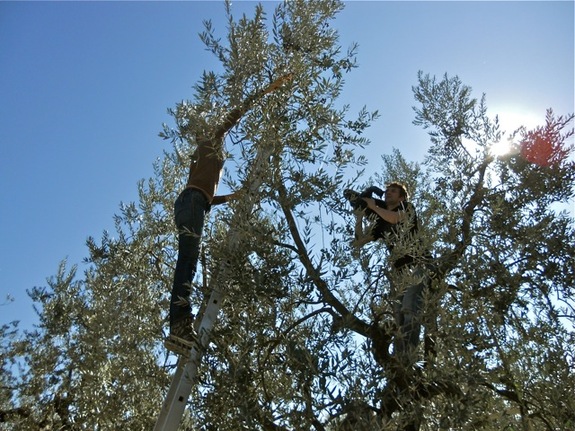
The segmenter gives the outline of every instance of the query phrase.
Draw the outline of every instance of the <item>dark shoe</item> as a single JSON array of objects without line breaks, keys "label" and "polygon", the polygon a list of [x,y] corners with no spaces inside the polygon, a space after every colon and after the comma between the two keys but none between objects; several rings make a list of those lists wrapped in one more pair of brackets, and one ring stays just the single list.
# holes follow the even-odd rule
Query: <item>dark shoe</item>
[{"label": "dark shoe", "polygon": [[177,354],[188,356],[191,349],[194,345],[199,346],[199,339],[193,325],[194,320],[192,316],[188,316],[176,322],[171,326],[169,337],[165,340],[164,344],[167,349]]}]

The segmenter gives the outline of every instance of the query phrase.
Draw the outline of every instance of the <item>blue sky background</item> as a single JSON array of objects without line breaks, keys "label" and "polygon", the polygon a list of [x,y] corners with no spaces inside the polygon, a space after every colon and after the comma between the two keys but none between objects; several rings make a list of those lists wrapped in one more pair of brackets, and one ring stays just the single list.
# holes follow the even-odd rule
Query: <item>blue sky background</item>
[{"label": "blue sky background", "polygon": [[[165,110],[193,94],[191,88],[203,70],[217,66],[198,38],[203,19],[211,19],[221,35],[225,36],[224,7],[222,1],[184,2],[0,2],[0,324],[17,319],[25,329],[37,320],[25,289],[46,285],[46,278],[55,274],[60,261],[65,258],[83,270],[82,260],[87,254],[85,239],[91,235],[99,239],[104,228],[113,232],[113,217],[120,203],[137,200],[136,182],[153,175],[152,164],[170,144],[157,137],[163,122],[172,122]],[[382,116],[366,135],[373,141],[367,152],[372,158],[368,175],[380,168],[380,155],[399,147],[410,159],[421,161],[429,143],[426,132],[412,125],[414,101],[411,88],[415,84],[418,70],[440,77],[445,73],[456,75],[473,88],[476,97],[486,94],[490,115],[499,114],[504,128],[510,130],[522,123],[531,126],[542,122],[547,108],[553,108],[558,115],[574,112],[574,5],[573,1],[449,2],[371,2],[351,1],[335,22],[343,47],[359,42],[359,68],[350,74],[342,101],[350,104],[354,113],[365,104],[371,110],[378,109]],[[253,11],[254,2],[238,1],[232,5],[236,16]],[[263,3],[272,15],[273,3]]]}]

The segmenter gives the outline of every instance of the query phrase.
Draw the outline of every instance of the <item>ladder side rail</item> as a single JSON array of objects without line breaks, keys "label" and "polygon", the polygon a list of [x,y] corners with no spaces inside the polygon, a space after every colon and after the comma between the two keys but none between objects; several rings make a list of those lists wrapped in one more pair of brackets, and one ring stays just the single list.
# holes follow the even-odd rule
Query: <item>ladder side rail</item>
[{"label": "ladder side rail", "polygon": [[174,431],[178,429],[182,417],[185,410],[191,389],[196,379],[197,369],[203,355],[203,351],[196,347],[191,349],[190,358],[186,361],[182,358],[178,358],[178,364],[158,418],[153,431]]}]

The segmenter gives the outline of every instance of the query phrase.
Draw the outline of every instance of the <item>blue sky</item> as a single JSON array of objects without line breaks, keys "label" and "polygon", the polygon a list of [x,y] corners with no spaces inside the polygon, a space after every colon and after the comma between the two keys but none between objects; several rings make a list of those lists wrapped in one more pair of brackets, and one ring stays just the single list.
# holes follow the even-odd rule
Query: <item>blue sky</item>
[{"label": "blue sky", "polygon": [[[221,35],[225,36],[224,7],[221,1],[196,2],[0,2],[0,239],[0,324],[16,319],[26,328],[36,320],[26,289],[46,284],[46,278],[55,274],[60,261],[65,258],[83,270],[82,259],[88,254],[84,242],[89,235],[99,238],[104,228],[113,231],[113,215],[118,212],[118,203],[137,200],[136,182],[153,175],[152,164],[169,145],[157,136],[163,122],[171,123],[166,109],[191,96],[191,88],[204,69],[213,69],[216,64],[197,37],[204,19],[211,19]],[[359,42],[359,67],[349,75],[342,102],[351,104],[353,113],[366,104],[370,110],[378,109],[382,116],[367,134],[373,142],[367,153],[372,159],[368,173],[377,171],[381,155],[397,147],[414,160],[421,160],[428,144],[426,132],[412,125],[414,101],[411,88],[415,84],[418,70],[440,77],[445,73],[456,75],[473,88],[476,97],[486,94],[490,115],[499,114],[505,129],[512,129],[522,123],[532,125],[543,120],[547,107],[562,115],[574,112],[574,5],[573,1],[449,2],[371,2],[350,1],[334,23],[340,32],[343,47]],[[255,3],[238,1],[233,4],[234,15],[252,11]],[[273,3],[263,3],[271,12]],[[6,304],[8,294],[15,300]]]}]

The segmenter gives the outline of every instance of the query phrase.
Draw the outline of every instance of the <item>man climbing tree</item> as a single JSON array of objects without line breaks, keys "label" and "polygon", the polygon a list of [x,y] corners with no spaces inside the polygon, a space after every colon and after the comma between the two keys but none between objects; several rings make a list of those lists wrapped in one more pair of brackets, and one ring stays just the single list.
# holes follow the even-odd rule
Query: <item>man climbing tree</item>
[{"label": "man climbing tree", "polygon": [[183,136],[189,137],[195,141],[196,149],[192,157],[187,184],[176,200],[174,206],[175,223],[178,229],[178,255],[173,282],[170,305],[170,334],[165,343],[166,348],[176,353],[185,354],[197,339],[193,327],[194,317],[191,313],[191,305],[189,299],[192,281],[195,276],[205,215],[212,205],[222,204],[236,197],[237,193],[219,196],[215,196],[225,160],[224,149],[224,139],[227,133],[260,98],[277,89],[291,78],[289,74],[277,79],[264,89],[246,98],[242,104],[228,113],[221,122],[212,127],[203,115],[195,116],[196,122],[187,122],[180,132]]},{"label": "man climbing tree", "polygon": [[[355,208],[354,213],[356,217],[354,247],[360,247],[372,241],[382,239],[387,246],[392,264],[392,271],[388,272],[394,307],[394,316],[398,331],[394,341],[394,353],[402,369],[406,369],[416,361],[416,351],[419,341],[421,324],[420,313],[424,289],[429,285],[430,278],[426,271],[426,264],[429,259],[428,253],[424,252],[418,242],[418,219],[414,205],[408,201],[408,192],[403,184],[396,182],[388,184],[385,192],[373,187],[380,195],[384,195],[385,200],[374,199],[370,197],[371,193],[357,194],[348,190],[344,192]],[[363,223],[366,212],[371,222],[364,231]],[[397,245],[401,251],[394,250]]]}]

